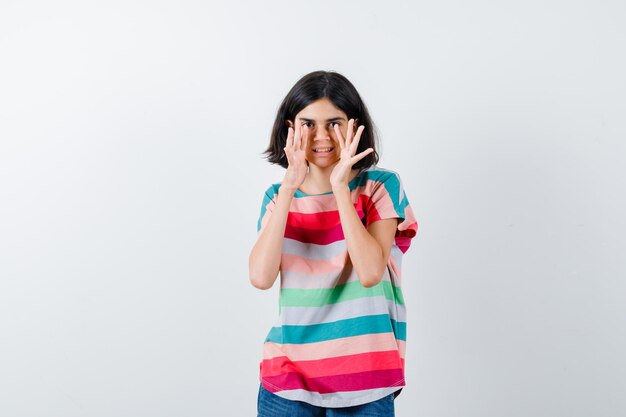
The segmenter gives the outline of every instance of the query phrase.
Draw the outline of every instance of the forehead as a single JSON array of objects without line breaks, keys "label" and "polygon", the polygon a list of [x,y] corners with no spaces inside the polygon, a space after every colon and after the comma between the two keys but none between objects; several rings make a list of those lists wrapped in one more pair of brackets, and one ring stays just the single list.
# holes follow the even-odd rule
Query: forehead
[{"label": "forehead", "polygon": [[297,119],[304,118],[311,120],[327,121],[329,120],[342,119],[347,120],[347,117],[345,113],[334,105],[328,98],[322,98],[311,103],[299,112],[296,116]]}]

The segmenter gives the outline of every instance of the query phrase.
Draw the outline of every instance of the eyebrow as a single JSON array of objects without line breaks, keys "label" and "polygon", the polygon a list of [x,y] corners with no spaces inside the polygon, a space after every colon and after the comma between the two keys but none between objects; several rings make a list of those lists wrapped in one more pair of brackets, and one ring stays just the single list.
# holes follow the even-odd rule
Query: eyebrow
[{"label": "eyebrow", "polygon": [[[342,117],[335,117],[333,118],[327,119],[326,122],[341,120],[339,121],[345,121],[346,119]],[[315,120],[311,119],[300,117],[299,119],[303,121],[310,122],[315,122],[313,121]]]}]

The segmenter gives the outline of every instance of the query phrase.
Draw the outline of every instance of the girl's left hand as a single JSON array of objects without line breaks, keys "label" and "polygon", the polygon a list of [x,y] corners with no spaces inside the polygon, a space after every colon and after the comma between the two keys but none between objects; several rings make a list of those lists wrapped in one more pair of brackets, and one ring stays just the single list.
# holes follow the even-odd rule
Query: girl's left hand
[{"label": "girl's left hand", "polygon": [[350,119],[348,125],[347,136],[344,138],[337,124],[334,125],[335,132],[340,146],[340,159],[333,169],[330,176],[330,182],[333,189],[348,186],[352,166],[367,155],[375,150],[371,147],[356,155],[355,155],[361,135],[365,127],[363,125],[359,126],[353,138],[354,119]]}]

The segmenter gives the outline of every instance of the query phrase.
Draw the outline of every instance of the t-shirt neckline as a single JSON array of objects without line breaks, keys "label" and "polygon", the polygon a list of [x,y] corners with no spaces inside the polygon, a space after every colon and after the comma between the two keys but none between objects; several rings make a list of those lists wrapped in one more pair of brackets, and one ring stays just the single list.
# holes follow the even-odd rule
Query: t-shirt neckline
[{"label": "t-shirt neckline", "polygon": [[[322,196],[326,195],[333,194],[332,190],[327,192],[314,194],[309,194],[302,191],[298,188],[294,194],[294,197],[307,197]],[[359,178],[361,175],[365,170],[366,169],[361,169],[357,174],[348,184],[350,191],[351,191],[355,188],[355,184],[357,183]]]}]

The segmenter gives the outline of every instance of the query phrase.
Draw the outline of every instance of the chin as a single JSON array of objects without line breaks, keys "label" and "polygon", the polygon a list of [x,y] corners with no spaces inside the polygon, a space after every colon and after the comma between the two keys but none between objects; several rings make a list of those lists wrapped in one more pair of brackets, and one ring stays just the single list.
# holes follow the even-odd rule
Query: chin
[{"label": "chin", "polygon": [[320,167],[331,167],[336,165],[340,160],[339,157],[338,159],[332,160],[327,160],[329,159],[323,160],[319,160],[312,162],[316,165]]}]

